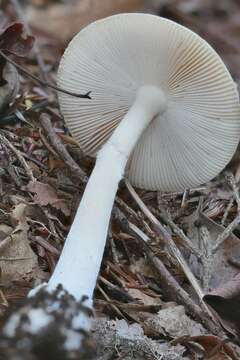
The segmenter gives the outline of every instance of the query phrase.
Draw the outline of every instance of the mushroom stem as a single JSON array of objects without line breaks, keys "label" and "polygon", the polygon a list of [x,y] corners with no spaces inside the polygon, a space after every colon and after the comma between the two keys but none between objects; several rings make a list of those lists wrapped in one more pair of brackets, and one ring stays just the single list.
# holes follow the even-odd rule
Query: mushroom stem
[{"label": "mushroom stem", "polygon": [[100,268],[105,245],[111,212],[119,182],[124,174],[124,170],[128,159],[136,143],[144,130],[155,116],[165,111],[166,107],[166,99],[161,89],[154,86],[143,86],[138,90],[135,101],[130,109],[107,142],[98,153],[96,164],[87,185],[73,223],[64,245],[60,259],[49,282],[48,287],[51,290],[56,288],[58,284],[62,284],[64,288],[78,300],[85,294],[90,300],[90,306],[93,293]]}]

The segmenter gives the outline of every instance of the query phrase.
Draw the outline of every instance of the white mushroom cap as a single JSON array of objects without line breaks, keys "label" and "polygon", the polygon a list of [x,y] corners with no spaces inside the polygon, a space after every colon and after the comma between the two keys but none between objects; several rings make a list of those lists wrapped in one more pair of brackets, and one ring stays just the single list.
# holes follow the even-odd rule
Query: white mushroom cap
[{"label": "white mushroom cap", "polygon": [[230,160],[238,144],[240,132],[240,111],[238,94],[234,83],[228,71],[218,55],[204,40],[190,30],[169,20],[148,14],[119,14],[96,22],[88,26],[75,36],[66,50],[60,65],[58,77],[58,85],[74,92],[92,91],[92,100],[75,98],[65,94],[59,94],[60,107],[67,124],[83,150],[88,154],[94,156],[98,150],[106,141],[134,102],[136,91],[143,85],[153,85],[160,86],[168,100],[167,110],[152,121],[140,138],[129,160],[126,175],[133,184],[139,187],[152,190],[175,191],[193,187],[210,180],[220,172]]}]

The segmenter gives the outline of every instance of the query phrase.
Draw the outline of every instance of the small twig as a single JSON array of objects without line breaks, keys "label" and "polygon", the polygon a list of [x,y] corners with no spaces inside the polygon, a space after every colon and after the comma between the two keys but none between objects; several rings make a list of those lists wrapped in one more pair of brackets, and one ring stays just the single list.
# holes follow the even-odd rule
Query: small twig
[{"label": "small twig", "polygon": [[212,273],[213,261],[212,250],[211,246],[212,242],[210,238],[210,235],[208,230],[207,227],[202,225],[199,230],[199,243],[201,247],[201,259],[203,271],[202,278],[202,282],[203,288],[205,292],[209,290],[208,288]]},{"label": "small twig", "polygon": [[128,224],[130,229],[136,234],[145,242],[147,243],[150,239],[147,235],[134,224],[129,222]]},{"label": "small twig", "polygon": [[233,191],[233,195],[237,204],[237,209],[239,215],[240,213],[240,202],[239,189],[237,185],[236,184],[235,179],[232,173],[228,173],[227,175],[226,173],[226,178],[231,187],[232,187]]},{"label": "small twig", "polygon": [[127,232],[128,231],[133,232],[141,243],[148,258],[150,263],[154,268],[159,276],[161,281],[162,288],[170,300],[177,301],[186,307],[193,317],[201,322],[210,332],[218,335],[223,333],[221,328],[210,319],[206,315],[198,305],[193,302],[187,293],[179,284],[174,278],[159,258],[155,256],[148,244],[150,242],[150,238],[141,230],[135,225],[128,221],[128,220],[122,212],[121,210],[115,208],[115,215]]},{"label": "small twig", "polygon": [[227,218],[227,216],[233,204],[234,200],[236,201],[237,205],[237,215],[236,217],[225,229],[217,238],[216,243],[212,250],[212,253],[215,254],[218,249],[222,244],[232,233],[239,224],[240,222],[240,203],[239,188],[236,184],[235,179],[232,173],[227,173],[225,176],[228,183],[229,183],[233,190],[233,197],[231,198],[226,210],[225,211],[222,221],[222,224],[224,224]]},{"label": "small twig", "polygon": [[185,306],[192,315],[194,317],[198,320],[211,332],[215,334],[219,335],[223,333],[220,327],[209,318],[206,315],[198,305],[193,302],[185,290],[183,289],[169,272],[165,266],[159,258],[155,256],[153,252],[147,247],[146,243],[143,242],[146,253],[151,264],[155,269],[160,277],[162,285],[167,291],[169,298],[173,300],[173,294],[181,304]]},{"label": "small twig", "polygon": [[39,130],[39,135],[41,140],[43,144],[50,153],[56,158],[60,157],[59,156],[58,154],[48,142],[45,137],[43,133],[41,127]]},{"label": "small twig", "polygon": [[6,307],[10,306],[9,305],[9,304],[2,290],[0,290],[0,296],[2,300],[1,306],[2,305]]},{"label": "small twig", "polygon": [[26,260],[30,260],[33,258],[31,257],[22,257],[16,258],[8,257],[10,258],[4,257],[0,257],[0,261],[19,261]]},{"label": "small twig", "polygon": [[44,113],[43,112],[40,116],[40,122],[50,141],[52,146],[59,156],[65,163],[71,171],[75,176],[78,176],[81,181],[85,182],[87,181],[87,177],[85,173],[79,166],[72,158],[61,141],[61,140],[55,132],[52,126],[50,118],[48,114]]},{"label": "small twig", "polygon": [[33,162],[46,171],[48,170],[48,167],[40,161],[36,159],[36,158],[32,156],[22,152],[21,150],[20,153],[22,156],[28,160],[31,160],[29,161]]},{"label": "small twig", "polygon": [[226,208],[221,221],[221,224],[224,225],[226,221],[230,211],[233,205],[234,201],[234,197],[232,196]]},{"label": "small twig", "polygon": [[232,233],[240,223],[240,215],[237,215],[237,216],[225,229],[221,234],[217,237],[216,242],[212,250],[212,254],[214,254],[216,253],[218,249],[222,244]]},{"label": "small twig", "polygon": [[32,171],[25,160],[20,151],[17,150],[10,142],[1,132],[0,134],[0,138],[2,142],[3,143],[14,153],[19,161],[22,165],[25,170],[26,173],[30,180],[33,181],[35,180],[35,178],[32,172]]},{"label": "small twig", "polygon": [[[90,95],[91,91],[89,91],[85,94],[78,94],[58,87],[58,86],[51,84],[48,82],[44,80],[39,79],[38,77],[30,73],[24,68],[13,60],[8,57],[2,50],[0,50],[0,54],[3,58],[14,66],[21,72],[36,82],[37,82],[44,87],[48,87],[60,92],[67,94],[74,97],[81,98],[91,99]],[[10,51],[9,54],[11,55]]]},{"label": "small twig", "polygon": [[[133,298],[133,302],[124,303],[116,300],[111,300],[110,303],[115,304],[120,308],[124,310],[131,310],[140,311],[151,312],[155,312],[159,311],[162,307],[162,304],[156,305],[147,305],[136,302],[135,298],[134,300]],[[101,305],[102,304],[108,304],[109,302],[105,301],[107,300],[95,299],[94,302]]]},{"label": "small twig", "polygon": [[189,189],[186,189],[183,194],[181,204],[181,208],[185,208],[187,205],[187,201],[189,194]]},{"label": "small twig", "polygon": [[109,303],[109,304],[112,308],[118,315],[119,316],[126,320],[125,316],[122,313],[118,308],[116,305],[112,304],[111,305],[111,300],[105,292],[100,286],[98,283],[96,287],[98,289],[103,296]]},{"label": "small twig", "polygon": [[164,218],[165,219],[167,224],[171,227],[174,232],[181,240],[183,245],[195,255],[198,259],[201,258],[201,255],[195,247],[191,241],[183,231],[177,224],[175,224],[173,220],[168,216],[166,219]]},{"label": "small twig", "polygon": [[228,172],[228,173],[225,174],[225,178],[232,188],[233,192],[233,194],[227,206],[223,216],[222,219],[221,224],[224,225],[228,216],[229,212],[233,205],[234,201],[235,200],[237,204],[237,211],[240,216],[240,203],[239,188],[236,184],[235,178],[234,178],[233,174]]},{"label": "small twig", "polygon": [[[193,188],[188,190],[188,196],[192,196],[193,194],[198,193],[204,195],[205,195],[209,192],[208,191],[207,187],[203,186],[201,186],[199,187]],[[184,191],[178,191],[180,192],[163,193],[158,192],[158,196],[160,196],[165,199],[170,198],[174,198],[178,196],[182,196],[184,195]]]},{"label": "small twig", "polygon": [[130,217],[131,216],[136,219],[135,220],[139,221],[139,217],[137,213],[130,207],[128,206],[124,200],[123,200],[118,196],[115,197],[115,201],[121,208],[125,209],[128,213]]},{"label": "small twig", "polygon": [[43,248],[52,254],[56,256],[58,256],[60,255],[60,251],[58,250],[52,245],[49,242],[42,238],[38,236],[30,236],[30,237],[32,241],[33,242],[38,244]]},{"label": "small twig", "polygon": [[115,263],[119,264],[119,260],[118,256],[115,242],[111,231],[110,230],[109,235],[110,241],[111,251],[114,263]]},{"label": "small twig", "polygon": [[102,276],[100,275],[98,279],[98,281],[102,282],[108,289],[113,291],[119,296],[127,301],[134,301],[134,298],[127,293],[125,287],[120,287],[114,284],[113,284]]},{"label": "small twig", "polygon": [[[174,256],[176,260],[177,260],[183,271],[192,285],[196,292],[198,296],[201,303],[203,304],[202,299],[204,295],[202,290],[198,282],[189,267],[178,248],[169,233],[164,227],[149,210],[135,191],[127,179],[125,179],[126,185],[130,193],[139,206],[143,212],[155,227],[159,235],[163,236],[166,245]],[[207,311],[209,312],[208,308],[204,305]]]}]

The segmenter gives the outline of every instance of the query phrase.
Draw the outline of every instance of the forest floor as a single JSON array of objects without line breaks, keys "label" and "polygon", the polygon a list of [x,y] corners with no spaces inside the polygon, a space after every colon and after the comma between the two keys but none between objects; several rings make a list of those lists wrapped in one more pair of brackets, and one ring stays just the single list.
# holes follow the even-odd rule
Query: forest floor
[{"label": "forest floor", "polygon": [[[120,12],[135,11],[148,11],[174,20],[194,30],[209,42],[222,57],[237,84],[240,78],[240,4],[238,0],[180,0],[150,1],[132,0],[70,1],[36,0],[28,1],[2,0],[0,11],[0,21],[1,27],[0,50],[4,49],[2,43],[12,41],[11,50],[16,56],[10,57],[31,75],[40,77],[42,83],[37,82],[19,69],[15,72],[10,69],[7,83],[3,84],[5,63],[1,56],[0,71],[0,248],[0,309],[1,315],[18,300],[23,298],[34,285],[48,279],[58,259],[89,175],[94,165],[94,160],[84,155],[64,125],[55,91],[44,85],[45,81],[55,84],[58,64],[67,43],[82,26],[98,18]],[[197,188],[181,193],[164,193],[131,189],[123,180],[120,186],[113,211],[107,244],[95,294],[94,304],[98,318],[95,322],[94,336],[100,345],[98,359],[209,359],[213,360],[240,359],[239,335],[240,329],[239,305],[240,301],[240,198],[239,194],[240,176],[239,150],[228,167],[214,180]],[[34,37],[21,38],[21,26],[14,27],[15,37],[3,31],[15,22],[22,23],[27,34]],[[11,96],[3,105],[4,86],[13,88]]]}]

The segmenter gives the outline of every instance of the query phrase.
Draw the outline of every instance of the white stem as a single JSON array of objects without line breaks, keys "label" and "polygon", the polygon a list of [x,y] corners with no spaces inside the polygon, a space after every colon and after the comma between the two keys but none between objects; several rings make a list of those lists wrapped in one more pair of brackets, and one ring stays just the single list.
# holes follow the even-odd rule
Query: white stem
[{"label": "white stem", "polygon": [[130,154],[143,131],[155,116],[165,110],[166,106],[166,99],[161,89],[153,86],[144,86],[138,90],[135,102],[107,142],[98,153],[96,164],[87,185],[70,231],[65,242],[60,259],[50,280],[48,286],[50,290],[55,288],[60,283],[78,300],[85,294],[91,300],[101,264],[109,223],[112,207],[119,182],[124,174],[125,166]]}]

